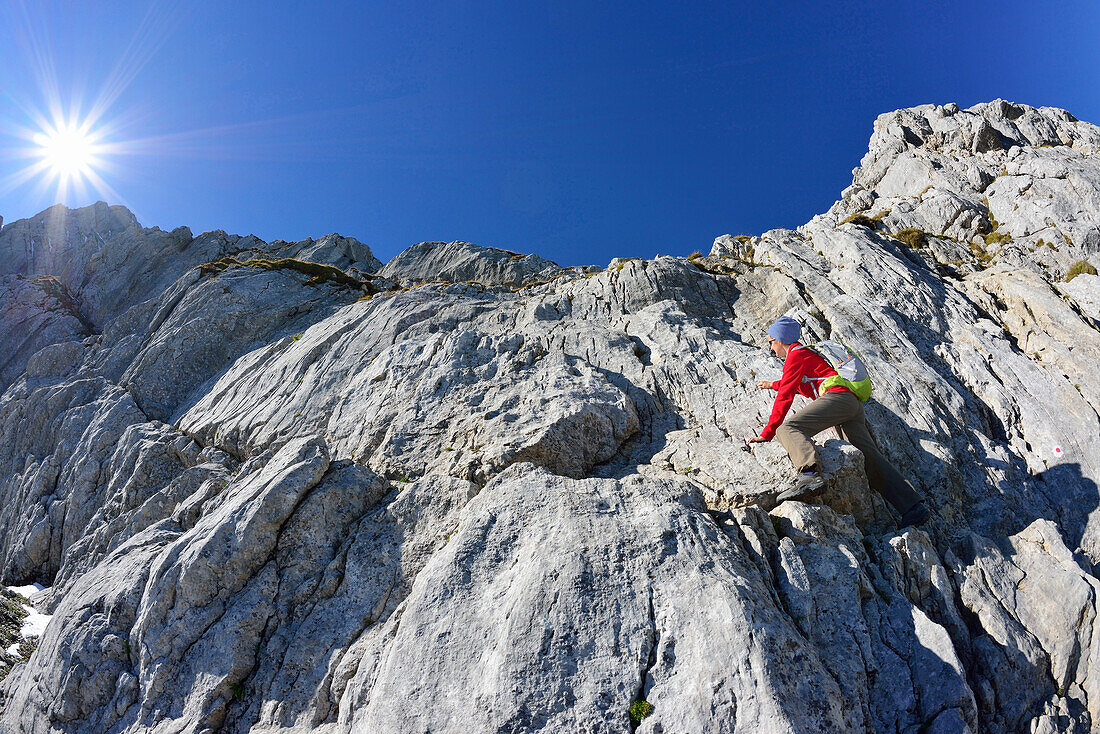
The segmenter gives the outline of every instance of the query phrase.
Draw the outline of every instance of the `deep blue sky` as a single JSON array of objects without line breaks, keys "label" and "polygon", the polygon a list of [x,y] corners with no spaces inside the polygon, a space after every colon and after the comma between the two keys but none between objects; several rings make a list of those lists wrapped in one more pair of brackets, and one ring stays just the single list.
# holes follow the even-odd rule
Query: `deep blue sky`
[{"label": "deep blue sky", "polygon": [[[706,252],[715,236],[797,226],[832,205],[865,151],[875,116],[887,110],[929,102],[969,105],[999,97],[1030,104],[1064,107],[1082,119],[1100,123],[1100,4],[1094,0],[1035,2],[666,3],[514,2],[484,3],[110,2],[7,0],[0,17],[0,180],[23,164],[12,159],[13,125],[30,126],[25,107],[45,109],[51,82],[64,108],[82,96],[85,110],[104,87],[120,91],[104,115],[115,143],[140,140],[101,173],[116,193],[72,195],[63,203],[82,206],[100,198],[129,206],[144,224],[297,239],[335,231],[360,238],[384,260],[419,240],[461,240],[543,255],[565,264],[605,264],[611,257]],[[57,190],[29,184],[0,188],[0,214],[9,222],[54,204]]]}]

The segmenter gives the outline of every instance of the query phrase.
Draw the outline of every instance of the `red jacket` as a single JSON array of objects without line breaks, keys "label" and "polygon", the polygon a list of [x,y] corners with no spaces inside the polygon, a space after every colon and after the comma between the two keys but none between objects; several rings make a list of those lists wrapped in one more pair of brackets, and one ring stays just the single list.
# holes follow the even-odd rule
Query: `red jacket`
[{"label": "red jacket", "polygon": [[[797,341],[790,346],[784,363],[781,379],[773,382],[772,387],[777,390],[772,412],[768,423],[760,434],[766,441],[774,438],[777,429],[782,423],[797,393],[811,399],[817,398],[817,387],[821,380],[806,381],[802,378],[822,378],[832,376],[837,374],[824,358]],[[838,385],[828,388],[827,392],[851,392],[848,388]]]}]

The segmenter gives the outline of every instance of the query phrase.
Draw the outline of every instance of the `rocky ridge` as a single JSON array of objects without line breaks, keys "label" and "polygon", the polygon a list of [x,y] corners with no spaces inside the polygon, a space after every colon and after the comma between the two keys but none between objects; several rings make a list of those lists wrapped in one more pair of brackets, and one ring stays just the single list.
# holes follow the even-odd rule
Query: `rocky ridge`
[{"label": "rocky ridge", "polygon": [[[335,235],[296,243],[143,228],[122,207],[55,208],[0,229],[2,339],[12,346],[0,371],[0,582],[50,585],[32,601],[54,615],[35,652],[3,679],[3,727],[20,732],[751,731],[1088,732],[1100,724],[1096,563],[1100,561],[1100,382],[1089,366],[1100,354],[1100,277],[1086,272],[1065,280],[1075,263],[1100,260],[1100,129],[1062,111],[998,101],[969,108],[928,105],[881,115],[852,184],[833,207],[798,229],[717,239],[706,257],[614,260],[607,268],[563,268],[537,257],[461,243],[419,243],[381,267],[365,244]],[[810,338],[838,337],[858,346],[877,380],[868,415],[881,446],[927,497],[937,516],[924,529],[896,528],[896,515],[867,488],[859,451],[823,433],[828,487],[819,504],[775,501],[791,470],[777,443],[738,448],[767,419],[771,397],[754,386],[780,369],[766,351],[762,328],[784,312],[801,319]],[[633,701],[652,704],[651,715],[631,720]]]}]

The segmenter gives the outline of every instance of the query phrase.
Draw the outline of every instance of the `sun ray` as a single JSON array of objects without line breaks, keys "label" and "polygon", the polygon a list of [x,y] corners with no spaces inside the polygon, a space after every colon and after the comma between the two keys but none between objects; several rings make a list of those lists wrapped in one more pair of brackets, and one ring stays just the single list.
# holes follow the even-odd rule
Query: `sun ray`
[{"label": "sun ray", "polygon": [[130,85],[149,61],[168,39],[173,31],[182,21],[190,10],[188,5],[178,0],[162,0],[151,5],[130,42],[117,61],[85,118],[89,125],[95,125]]},{"label": "sun ray", "polygon": [[320,110],[160,134],[150,134],[149,118],[159,119],[160,111],[133,105],[120,112],[114,106],[193,8],[182,0],[151,0],[145,15],[103,81],[95,87],[82,83],[62,94],[49,29],[55,20],[56,6],[21,0],[0,3],[0,21],[18,30],[14,47],[22,52],[23,69],[17,76],[36,86],[33,93],[23,93],[9,85],[0,92],[10,102],[19,120],[2,120],[0,156],[0,193],[24,187],[38,199],[54,195],[59,203],[74,204],[73,197],[96,195],[121,203],[117,182],[142,177],[141,162],[169,157],[214,160],[267,160],[277,156],[315,154],[316,141],[294,138],[289,131],[304,120],[330,120],[333,116],[358,114],[363,107]]},{"label": "sun ray", "polygon": [[[24,49],[31,66],[31,71],[38,88],[42,93],[46,101],[48,109],[47,113],[56,120],[62,112],[61,101],[62,97],[52,53],[47,41],[51,37],[46,28],[37,28],[26,3],[22,0],[17,0],[13,5],[18,8],[20,18],[13,18],[13,25],[22,25],[22,32],[15,35],[16,40]],[[45,119],[37,119],[36,124],[44,123]]]},{"label": "sun ray", "polygon": [[86,177],[89,184],[100,194],[105,194],[111,203],[120,204],[130,208],[128,201],[93,170],[89,170]]},{"label": "sun ray", "polygon": [[48,169],[48,164],[44,161],[39,160],[12,173],[0,180],[0,194],[7,194],[26,183],[38,177]]}]

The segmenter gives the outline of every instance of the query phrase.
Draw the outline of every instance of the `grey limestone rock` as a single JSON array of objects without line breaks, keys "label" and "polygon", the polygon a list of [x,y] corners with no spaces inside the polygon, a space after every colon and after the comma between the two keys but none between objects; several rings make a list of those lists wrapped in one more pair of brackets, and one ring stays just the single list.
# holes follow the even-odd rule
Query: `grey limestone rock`
[{"label": "grey limestone rock", "polygon": [[53,344],[78,340],[88,335],[88,328],[78,311],[74,311],[72,301],[60,283],[45,278],[27,279],[19,275],[0,277],[0,339],[6,348],[0,358],[0,390],[5,389],[27,369],[27,363],[40,349]]},{"label": "grey limestone rock", "polygon": [[183,270],[199,262],[191,233],[184,227],[166,233],[158,229],[143,229],[127,208],[99,203],[74,211],[58,204],[32,218],[8,223],[0,232],[0,259],[5,273],[54,277],[75,297],[88,321],[100,328],[103,323],[137,301],[156,296],[180,273],[164,267],[166,262],[178,262]]},{"label": "grey limestone rock", "polygon": [[[179,421],[184,430],[236,455],[249,455],[305,430],[323,432],[340,458],[356,458],[388,476],[419,475],[438,468],[483,483],[489,475],[516,461],[535,461],[566,475],[581,476],[595,464],[612,458],[622,443],[639,429],[636,409],[628,393],[583,360],[549,352],[550,326],[536,317],[521,327],[525,308],[506,322],[495,308],[483,322],[476,315],[493,301],[464,297],[466,286],[400,293],[358,302],[303,333],[299,340],[286,339],[245,356]],[[272,396],[255,407],[267,413],[261,421],[245,418],[239,410],[263,391]]]},{"label": "grey limestone rock", "polygon": [[395,257],[379,271],[379,275],[401,281],[419,282],[442,281],[456,282],[471,281],[487,285],[500,285],[514,288],[535,281],[543,281],[563,275],[568,271],[554,263],[532,254],[528,255],[456,241],[450,243],[426,242],[411,246]]},{"label": "grey limestone rock", "polygon": [[[417,244],[380,269],[361,242],[333,235],[295,243],[142,229],[124,209],[53,210],[2,229],[8,299],[34,294],[25,313],[49,326],[40,341],[15,349],[0,407],[0,581],[52,585],[35,603],[54,614],[36,653],[4,678],[0,728],[26,732],[537,732],[1088,732],[1100,726],[1096,570],[1100,557],[1100,390],[1090,368],[1099,355],[1096,275],[1063,280],[1070,266],[1100,249],[1100,130],[1062,111],[996,101],[971,107],[926,105],[879,116],[865,157],[835,206],[797,229],[716,239],[707,256],[614,259],[607,268],[562,268],[536,257],[462,243]],[[777,443],[743,445],[769,418],[773,395],[756,384],[780,376],[763,330],[783,313],[803,322],[805,342],[839,337],[872,364],[875,392],[865,411],[882,451],[922,492],[934,516],[924,528],[897,528],[898,514],[868,487],[862,455],[827,431],[817,437],[826,490],[811,503],[775,501],[793,473]],[[28,283],[45,274],[57,279],[74,306],[42,300]],[[118,264],[154,245],[168,251],[138,268]],[[652,715],[632,723],[631,703],[651,703]]]},{"label": "grey limestone rock", "polygon": [[1067,282],[1059,282],[1054,284],[1055,288],[1070,299],[1076,306],[1081,315],[1095,323],[1100,321],[1100,276],[1083,273],[1073,277]]},{"label": "grey limestone rock", "polygon": [[360,297],[362,293],[334,283],[307,284],[312,276],[289,269],[267,270],[240,266],[206,277],[193,270],[166,290],[146,326],[127,340],[141,345],[117,380],[130,391],[148,416],[167,421],[179,405],[202,383],[229,368],[238,356],[277,338],[296,338],[310,325]]},{"label": "grey limestone rock", "polygon": [[0,403],[0,467],[0,483],[5,499],[0,514],[5,531],[0,539],[5,579],[14,582],[49,580],[58,572],[63,554],[80,537],[104,500],[99,488],[109,480],[102,470],[128,426],[147,420],[128,393],[101,378],[45,380],[34,386],[24,380],[9,389]]},{"label": "grey limestone rock", "polygon": [[296,258],[369,273],[381,266],[368,247],[355,239],[334,235],[293,243],[279,241],[269,245],[253,236],[229,235],[219,230],[194,237],[188,227],[179,227],[167,233],[157,228],[143,228],[127,208],[99,203],[73,211],[59,204],[29,219],[13,221],[0,229],[0,274],[53,279],[71,298],[75,309],[90,327],[100,331],[106,323],[136,304],[156,298],[190,268],[231,255],[243,261],[252,258]]},{"label": "grey limestone rock", "polygon": [[[735,541],[724,535],[706,513],[700,497],[681,481],[650,482],[643,479],[573,481],[517,464],[489,484],[466,509],[455,535],[419,575],[409,597],[367,650],[343,698],[337,723],[356,731],[421,731],[441,729],[630,731],[626,707],[633,698],[647,698],[656,709],[641,731],[809,730],[837,728],[843,720],[834,682],[821,668],[816,656],[784,615]],[[465,695],[455,697],[439,687],[417,684],[436,675],[445,677]],[[427,650],[448,650],[439,660]],[[535,684],[515,687],[517,679]]]},{"label": "grey limestone rock", "polygon": [[383,264],[373,254],[368,246],[354,238],[332,233],[317,240],[309,239],[291,243],[275,241],[263,246],[257,254],[262,254],[270,257],[291,258],[330,265],[346,271],[358,270],[362,273],[373,273],[382,268]]},{"label": "grey limestone rock", "polygon": [[[947,108],[930,105],[884,114],[877,119],[869,150],[855,173],[853,188],[826,215],[833,223],[859,212],[878,217],[884,230],[894,233],[909,227],[966,242],[996,234],[992,248],[1017,265],[1045,266],[1063,272],[1075,261],[1096,252],[1100,239],[1096,224],[1100,213],[1099,186],[1094,156],[1100,148],[1100,127],[1077,120],[1062,110],[1015,105],[999,100],[949,114]],[[978,241],[983,249],[990,243]]]}]

